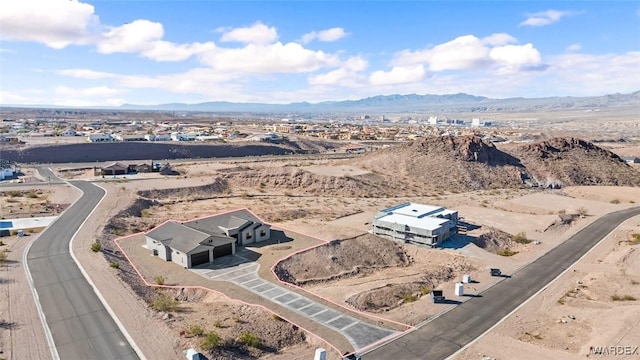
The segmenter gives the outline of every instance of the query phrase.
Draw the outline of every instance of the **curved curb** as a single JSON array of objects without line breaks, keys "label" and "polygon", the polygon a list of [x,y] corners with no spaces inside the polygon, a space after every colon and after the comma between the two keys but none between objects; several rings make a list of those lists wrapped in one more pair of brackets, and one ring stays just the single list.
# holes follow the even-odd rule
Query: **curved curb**
[{"label": "curved curb", "polygon": [[73,250],[73,244],[77,235],[82,229],[85,224],[97,209],[105,198],[108,193],[108,191],[99,185],[91,184],[103,190],[104,194],[100,200],[80,225],[69,242],[69,251],[73,260],[85,279],[93,289],[96,295],[125,338],[129,343],[129,344],[141,360],[146,360],[146,358],[141,350],[135,342],[106,300],[87,272],[86,271],[77,258]]}]

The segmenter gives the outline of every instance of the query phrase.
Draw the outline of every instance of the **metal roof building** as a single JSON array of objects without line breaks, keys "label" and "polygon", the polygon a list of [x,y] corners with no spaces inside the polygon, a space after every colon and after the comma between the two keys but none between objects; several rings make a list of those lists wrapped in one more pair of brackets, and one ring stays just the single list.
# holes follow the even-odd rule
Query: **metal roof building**
[{"label": "metal roof building", "polygon": [[411,242],[435,246],[440,244],[449,237],[451,233],[456,231],[458,220],[458,211],[450,210],[435,206],[407,202],[395,206],[384,209],[378,212],[374,218],[372,225],[371,233],[376,235],[406,242]]}]

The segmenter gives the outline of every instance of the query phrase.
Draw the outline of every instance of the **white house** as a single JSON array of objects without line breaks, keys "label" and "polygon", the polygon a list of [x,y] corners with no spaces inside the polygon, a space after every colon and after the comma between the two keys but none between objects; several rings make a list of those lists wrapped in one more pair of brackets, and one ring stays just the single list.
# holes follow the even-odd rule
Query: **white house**
[{"label": "white house", "polygon": [[171,141],[172,139],[170,134],[147,134],[143,137],[148,141]]},{"label": "white house", "polygon": [[171,135],[171,140],[176,141],[195,141],[198,134],[190,132],[188,133],[176,132],[172,132]]},{"label": "white house", "polygon": [[153,255],[157,256],[167,261],[171,261],[184,267],[188,268],[212,262],[217,258],[234,254],[236,245],[245,245],[270,239],[270,225],[264,224],[246,209],[231,212],[185,222],[168,221],[146,233],[146,248],[152,251]]},{"label": "white house", "polygon": [[458,220],[458,215],[457,211],[445,209],[441,207],[413,203],[408,202],[378,211],[373,221],[371,232],[375,235],[408,242],[412,242],[434,246],[441,244],[444,240],[448,239],[452,232],[456,231]]},{"label": "white house", "polygon": [[119,141],[127,142],[134,141],[147,141],[144,134],[117,134],[115,137],[116,140]]},{"label": "white house", "polygon": [[70,128],[66,129],[62,132],[61,131],[60,136],[67,137],[73,137],[78,136],[77,132],[73,129]]},{"label": "white house", "polygon": [[89,142],[109,142],[114,140],[111,135],[112,134],[98,133],[92,133],[87,136],[88,143]]}]

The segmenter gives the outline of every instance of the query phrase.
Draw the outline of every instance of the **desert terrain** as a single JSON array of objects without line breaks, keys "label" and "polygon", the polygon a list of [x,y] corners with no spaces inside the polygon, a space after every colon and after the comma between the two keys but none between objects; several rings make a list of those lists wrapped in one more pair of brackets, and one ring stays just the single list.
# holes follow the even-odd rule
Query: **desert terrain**
[{"label": "desert terrain", "polygon": [[[94,181],[109,192],[73,242],[75,253],[148,358],[180,358],[182,349],[197,347],[213,359],[226,358],[310,359],[316,346],[328,349],[331,360],[356,350],[339,334],[227,283],[209,281],[171,263],[159,261],[142,248],[143,233],[169,219],[184,220],[246,207],[292,240],[247,248],[260,266],[259,276],[368,321],[399,332],[407,331],[456,305],[431,303],[429,292],[437,288],[459,301],[474,301],[453,296],[454,285],[467,273],[475,280],[465,291],[478,294],[498,280],[489,276],[488,268],[497,267],[510,274],[551,249],[601,215],[640,203],[640,174],[637,167],[624,166],[614,157],[617,149],[632,155],[638,146],[604,148],[572,138],[551,139],[545,142],[495,147],[475,137],[441,138],[413,142],[348,159],[296,156],[281,160],[273,157],[266,161],[254,158],[176,162],[177,177],[149,174],[103,179],[94,175],[92,170],[72,170],[72,165],[52,166],[61,178]],[[583,356],[601,333],[608,334],[602,345],[639,342],[633,335],[639,324],[627,321],[637,317],[639,266],[633,234],[640,232],[638,218],[630,219],[575,268],[458,357],[462,358],[513,358],[525,348],[540,358],[567,358]],[[392,242],[367,233],[377,210],[406,201],[436,205],[458,210],[466,229],[439,248]],[[8,240],[7,279],[16,279],[3,284],[3,298],[12,299],[5,325],[0,330],[0,343],[7,358],[47,358],[46,348],[30,345],[24,333],[39,322],[33,305],[26,301],[16,309],[16,292],[30,299],[19,263],[25,240],[32,241],[38,234],[25,238]],[[0,204],[3,218],[57,215],[79,195],[68,185],[49,185],[41,178],[42,186],[4,188]],[[219,339],[213,351],[203,351],[204,333],[215,333]],[[156,301],[169,298],[175,307],[159,311],[153,308]],[[89,250],[95,240],[102,245],[98,254]],[[496,344],[506,337],[505,346],[496,351]],[[151,323],[155,336],[147,334]]]}]

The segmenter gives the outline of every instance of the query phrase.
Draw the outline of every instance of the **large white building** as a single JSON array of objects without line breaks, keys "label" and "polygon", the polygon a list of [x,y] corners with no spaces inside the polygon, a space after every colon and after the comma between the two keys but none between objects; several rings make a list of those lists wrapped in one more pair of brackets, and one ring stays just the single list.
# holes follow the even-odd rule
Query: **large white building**
[{"label": "large white building", "polygon": [[439,245],[456,231],[458,220],[458,212],[440,207],[407,202],[379,211],[373,220],[371,232],[376,235],[392,239],[435,246]]}]

